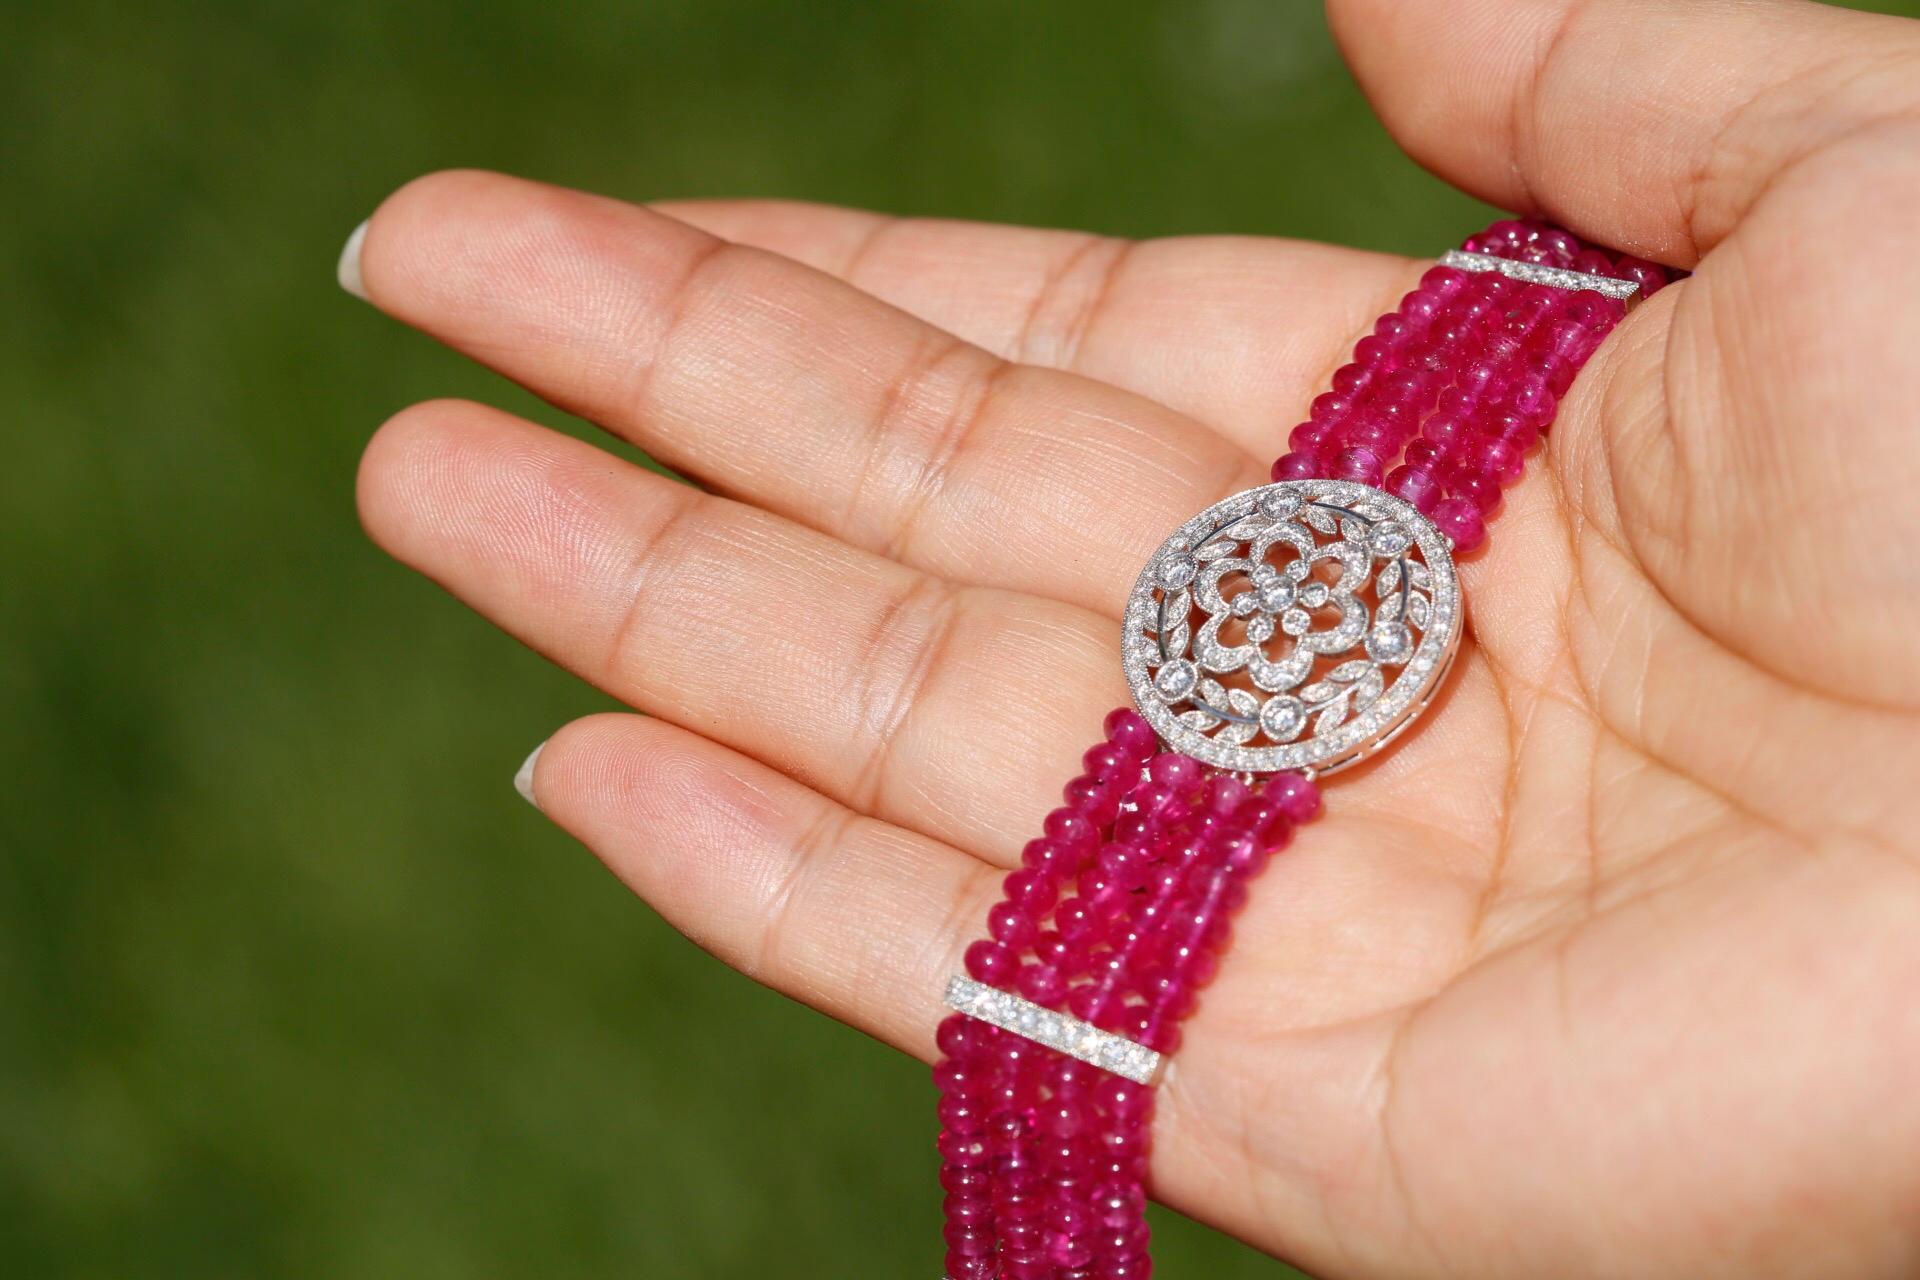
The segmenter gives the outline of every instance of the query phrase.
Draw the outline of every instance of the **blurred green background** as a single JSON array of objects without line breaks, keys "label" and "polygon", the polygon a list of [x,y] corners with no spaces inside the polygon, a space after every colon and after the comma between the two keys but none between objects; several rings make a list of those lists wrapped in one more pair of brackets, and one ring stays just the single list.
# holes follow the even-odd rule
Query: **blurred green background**
[{"label": "blurred green background", "polygon": [[[375,552],[356,528],[351,487],[359,448],[382,417],[418,398],[469,395],[563,426],[561,416],[337,291],[333,263],[344,236],[393,186],[432,168],[482,165],[629,197],[762,194],[1130,234],[1230,231],[1300,235],[1421,253],[1447,243],[1486,214],[1401,158],[1364,107],[1311,4],[1296,0],[932,5],[709,0],[112,4],[13,7],[0,54],[0,402],[8,415],[0,515],[0,1274],[25,1277],[934,1276],[939,1255],[930,1089],[923,1068],[736,977],[680,939],[514,794],[508,779],[533,743],[602,701]],[[1176,1215],[1157,1216],[1162,1275],[1233,1278],[1294,1273]]]}]

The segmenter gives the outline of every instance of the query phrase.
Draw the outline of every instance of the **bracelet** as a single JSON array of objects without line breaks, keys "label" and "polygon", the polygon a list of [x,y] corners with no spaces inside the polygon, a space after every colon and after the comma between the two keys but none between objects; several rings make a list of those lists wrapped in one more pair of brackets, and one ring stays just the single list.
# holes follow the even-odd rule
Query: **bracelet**
[{"label": "bracelet", "polygon": [[1180,1043],[1180,1025],[1215,972],[1251,880],[1322,807],[1317,779],[1378,752],[1406,728],[1440,688],[1458,647],[1465,611],[1453,559],[1480,546],[1504,488],[1515,483],[1575,375],[1632,302],[1669,282],[1661,267],[1597,250],[1544,223],[1504,220],[1443,257],[1353,351],[1272,467],[1272,483],[1225,499],[1178,528],[1147,563],[1125,607],[1121,659],[1136,707],[1116,710],[1023,858],[945,995],[953,1011],[936,1033],[947,1280],[1139,1280],[1152,1274],[1144,1207],[1154,1086]]}]

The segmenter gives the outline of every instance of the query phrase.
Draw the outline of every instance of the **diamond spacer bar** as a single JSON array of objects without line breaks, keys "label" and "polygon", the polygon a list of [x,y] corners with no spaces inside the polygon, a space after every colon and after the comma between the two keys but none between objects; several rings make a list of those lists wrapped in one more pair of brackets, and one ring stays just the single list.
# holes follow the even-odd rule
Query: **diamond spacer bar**
[{"label": "diamond spacer bar", "polygon": [[964,1014],[1141,1085],[1154,1084],[1163,1064],[1162,1054],[1136,1042],[958,974],[950,979],[945,995],[945,1004]]},{"label": "diamond spacer bar", "polygon": [[1573,291],[1592,290],[1608,297],[1624,301],[1632,298],[1639,289],[1635,282],[1579,272],[1464,250],[1449,250],[1439,258],[1440,265],[1470,272],[1494,272],[1519,281]]}]

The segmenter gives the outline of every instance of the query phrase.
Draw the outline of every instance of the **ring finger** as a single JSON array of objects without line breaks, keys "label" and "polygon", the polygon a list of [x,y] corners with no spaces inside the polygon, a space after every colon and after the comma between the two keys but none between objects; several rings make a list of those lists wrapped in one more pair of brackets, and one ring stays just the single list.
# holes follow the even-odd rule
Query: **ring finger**
[{"label": "ring finger", "polygon": [[1056,780],[1071,773],[1073,744],[1093,741],[1102,714],[1125,698],[1111,650],[1118,641],[1113,623],[1076,606],[996,590],[956,586],[764,512],[675,483],[569,437],[479,405],[439,401],[403,412],[379,431],[362,464],[361,517],[376,541],[522,640],[632,705],[758,758],[852,808],[1009,864],[1055,797]]}]

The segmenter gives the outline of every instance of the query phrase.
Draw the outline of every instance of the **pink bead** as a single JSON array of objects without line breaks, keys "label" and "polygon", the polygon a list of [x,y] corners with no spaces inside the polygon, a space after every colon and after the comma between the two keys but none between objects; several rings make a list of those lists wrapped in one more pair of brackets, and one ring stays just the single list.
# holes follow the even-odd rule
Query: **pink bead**
[{"label": "pink bead", "polygon": [[1614,323],[1624,312],[1624,304],[1617,300],[1609,298],[1595,291],[1582,290],[1575,293],[1567,307],[1567,314],[1570,319],[1590,329],[1604,329]]},{"label": "pink bead", "polygon": [[1621,256],[1616,273],[1620,278],[1630,280],[1639,285],[1643,297],[1650,297],[1667,283],[1667,277],[1662,269],[1644,260],[1629,256]]},{"label": "pink bead", "polygon": [[1501,488],[1497,478],[1478,471],[1455,472],[1450,481],[1448,488],[1454,496],[1467,499],[1483,517],[1499,506],[1501,499]]},{"label": "pink bead", "polygon": [[1385,487],[1388,492],[1403,499],[1425,514],[1441,497],[1441,483],[1431,470],[1410,466],[1401,466],[1388,476]]},{"label": "pink bead", "polygon": [[1093,1257],[1091,1246],[1086,1241],[1061,1233],[1055,1233],[1049,1240],[1047,1252],[1049,1258],[1057,1266],[1064,1268],[1081,1268],[1091,1264]]},{"label": "pink bead", "polygon": [[1616,277],[1616,268],[1610,256],[1592,249],[1585,249],[1575,255],[1570,269],[1586,274]]},{"label": "pink bead", "polygon": [[1369,449],[1358,447],[1350,447],[1341,450],[1335,459],[1334,474],[1336,478],[1358,482],[1378,487],[1381,479],[1382,464],[1379,456]]},{"label": "pink bead", "polygon": [[939,1174],[940,1183],[944,1190],[955,1196],[979,1197],[988,1194],[992,1184],[991,1176],[987,1168],[977,1167],[943,1165]]},{"label": "pink bead", "polygon": [[1119,800],[1118,789],[1090,776],[1081,776],[1069,782],[1063,790],[1063,798],[1068,806],[1097,827],[1109,824],[1117,811]]},{"label": "pink bead", "polygon": [[1072,848],[1047,838],[1039,838],[1028,842],[1023,848],[1021,859],[1024,866],[1055,875],[1065,875],[1077,865],[1078,856]]},{"label": "pink bead", "polygon": [[1416,331],[1424,329],[1443,309],[1444,303],[1442,296],[1436,292],[1429,291],[1422,287],[1404,295],[1398,309],[1399,315],[1409,322],[1412,329]]},{"label": "pink bead", "polygon": [[1274,482],[1315,478],[1319,470],[1318,465],[1310,455],[1303,453],[1291,452],[1282,456],[1275,462],[1271,471],[1271,476]]},{"label": "pink bead", "polygon": [[1357,363],[1349,363],[1336,369],[1331,379],[1331,384],[1335,392],[1351,398],[1360,394],[1373,381],[1373,374],[1365,367]]},{"label": "pink bead", "polygon": [[1088,773],[1106,780],[1118,780],[1130,781],[1137,776],[1138,762],[1110,742],[1102,742],[1087,751],[1082,758],[1083,769]]},{"label": "pink bead", "polygon": [[1172,752],[1160,754],[1151,765],[1151,774],[1154,781],[1168,788],[1176,795],[1188,795],[1198,786],[1204,776],[1204,768],[1199,762],[1187,756]]},{"label": "pink bead", "polygon": [[1539,242],[1547,249],[1552,261],[1557,265],[1565,266],[1570,265],[1579,249],[1579,242],[1565,232],[1557,229],[1549,229],[1541,234]]},{"label": "pink bead", "polygon": [[1296,425],[1289,433],[1287,441],[1290,452],[1311,453],[1331,438],[1339,420],[1330,420],[1325,422],[1312,421]]},{"label": "pink bead", "polygon": [[936,1031],[936,1043],[943,1053],[952,1058],[965,1060],[972,1058],[988,1045],[986,1025],[964,1015],[954,1014],[942,1020]]},{"label": "pink bead", "polygon": [[937,1114],[943,1127],[958,1133],[979,1134],[985,1130],[986,1116],[978,1100],[964,1095],[948,1095],[941,1098],[937,1106]]},{"label": "pink bead", "polygon": [[1152,1094],[1146,1087],[1119,1077],[1110,1075],[1096,1082],[1094,1095],[1097,1105],[1108,1114],[1117,1117],[1143,1117],[1151,1110]]},{"label": "pink bead", "polygon": [[974,1256],[962,1254],[956,1251],[949,1251],[945,1260],[945,1273],[948,1280],[994,1280],[997,1273],[994,1259],[990,1256]]},{"label": "pink bead", "polygon": [[1352,399],[1337,392],[1327,392],[1318,396],[1311,402],[1309,416],[1310,421],[1317,424],[1336,421],[1346,416],[1354,408]]},{"label": "pink bead", "polygon": [[1389,313],[1380,317],[1374,325],[1373,336],[1377,337],[1390,349],[1402,348],[1415,334],[1417,327],[1405,317],[1399,314]]},{"label": "pink bead", "polygon": [[1119,708],[1109,714],[1105,722],[1105,734],[1110,742],[1136,760],[1143,760],[1152,755],[1157,747],[1157,736],[1144,719],[1132,708]]},{"label": "pink bead", "polygon": [[1050,965],[1040,964],[1028,964],[1020,970],[1017,981],[1020,994],[1036,1003],[1050,1006],[1065,998],[1066,981],[1057,969]]},{"label": "pink bead", "polygon": [[1055,930],[1042,930],[1036,937],[1032,947],[1034,955],[1041,961],[1059,966],[1071,961],[1076,953],[1074,947]]},{"label": "pink bead", "polygon": [[1524,451],[1515,444],[1503,438],[1488,441],[1478,454],[1480,465],[1502,485],[1510,486],[1518,481],[1524,473],[1525,457]]},{"label": "pink bead", "polygon": [[942,1130],[936,1141],[936,1145],[943,1158],[952,1164],[968,1167],[978,1167],[986,1164],[989,1157],[987,1147],[983,1139],[977,1135],[962,1134],[949,1130]]},{"label": "pink bead", "polygon": [[980,940],[970,945],[965,954],[965,965],[969,974],[979,982],[997,986],[1011,979],[1017,970],[1017,958],[1010,948],[996,941]]},{"label": "pink bead", "polygon": [[1267,784],[1262,794],[1278,803],[1282,811],[1293,824],[1302,825],[1315,819],[1321,813],[1322,805],[1319,789],[1315,782],[1298,773],[1280,773]]},{"label": "pink bead", "polygon": [[1430,517],[1435,526],[1452,539],[1456,550],[1462,553],[1471,552],[1483,542],[1485,534],[1483,518],[1479,509],[1471,500],[1459,497],[1448,497],[1437,503]]},{"label": "pink bead", "polygon": [[1421,278],[1420,285],[1422,289],[1444,297],[1453,297],[1465,290],[1469,282],[1468,274],[1455,268],[1436,266],[1426,271]]},{"label": "pink bead", "polygon": [[1379,337],[1368,335],[1355,344],[1354,361],[1377,377],[1401,366],[1397,353],[1389,343]]},{"label": "pink bead", "polygon": [[1249,790],[1245,784],[1228,775],[1218,774],[1208,779],[1202,803],[1213,813],[1229,813],[1244,800]]},{"label": "pink bead", "polygon": [[1068,809],[1056,809],[1049,813],[1043,823],[1043,830],[1050,839],[1079,853],[1090,850],[1098,838],[1098,833],[1093,823],[1080,814]]},{"label": "pink bead", "polygon": [[1003,943],[1017,952],[1030,946],[1038,932],[1036,919],[1017,903],[1003,901],[991,907],[988,917],[988,928],[993,939]]},{"label": "pink bead", "polygon": [[1009,874],[1003,884],[1003,891],[1008,902],[1015,904],[1036,917],[1052,906],[1057,898],[1058,883],[1050,873],[1024,867]]}]

